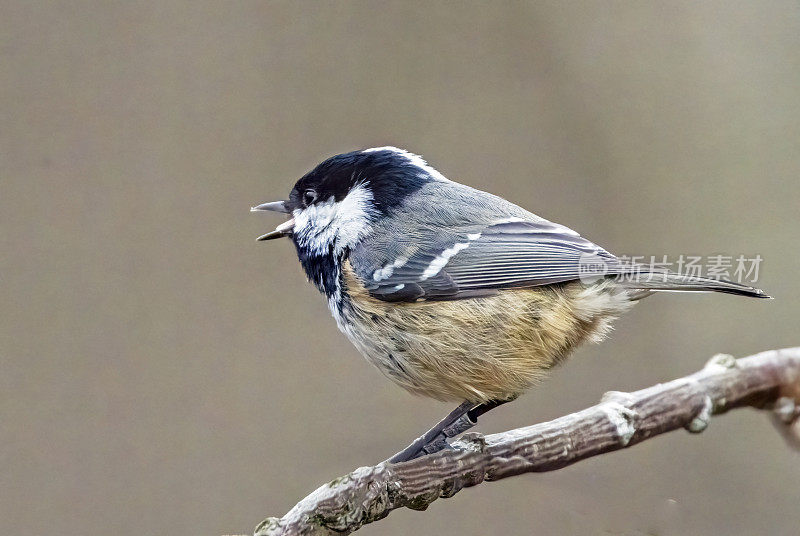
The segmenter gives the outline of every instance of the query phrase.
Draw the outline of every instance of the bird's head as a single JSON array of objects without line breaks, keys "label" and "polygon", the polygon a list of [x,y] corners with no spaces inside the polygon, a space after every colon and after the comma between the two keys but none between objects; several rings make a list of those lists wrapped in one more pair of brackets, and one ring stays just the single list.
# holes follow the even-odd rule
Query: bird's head
[{"label": "bird's head", "polygon": [[275,211],[290,214],[290,219],[280,225],[273,231],[262,236],[257,240],[269,240],[282,237],[291,237],[302,259],[333,254],[338,256],[350,250],[361,240],[372,232],[374,224],[383,218],[390,217],[408,196],[430,181],[446,179],[417,155],[392,147],[381,147],[341,154],[325,160],[297,181],[287,200],[267,203],[252,207],[252,211]]}]

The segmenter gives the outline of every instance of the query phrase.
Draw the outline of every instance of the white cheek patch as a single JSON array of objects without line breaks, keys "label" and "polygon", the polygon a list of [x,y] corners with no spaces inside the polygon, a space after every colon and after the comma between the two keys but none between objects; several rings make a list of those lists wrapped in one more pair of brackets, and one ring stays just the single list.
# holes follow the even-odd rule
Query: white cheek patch
[{"label": "white cheek patch", "polygon": [[313,205],[303,210],[297,209],[293,212],[296,228],[307,229],[314,227],[321,229],[328,226],[331,222],[336,212],[336,203],[333,196],[325,202]]},{"label": "white cheek patch", "polygon": [[315,204],[305,209],[296,209],[293,213],[295,223],[294,233],[300,246],[309,248],[314,254],[324,254],[333,246],[335,252],[339,253],[346,248],[353,246],[367,234],[371,231],[372,197],[370,193],[362,184],[352,189],[342,201],[336,202],[333,196],[325,202]]},{"label": "white cheek patch", "polygon": [[307,247],[316,252],[325,250],[335,237],[331,230],[331,225],[337,212],[335,199],[332,197],[324,202],[315,204],[305,209],[295,209],[293,213],[295,224],[293,232],[301,246]]},{"label": "white cheek patch", "polygon": [[337,248],[343,249],[353,246],[371,231],[371,221],[375,210],[372,200],[372,196],[368,189],[363,184],[355,187],[348,194],[339,204],[334,223],[337,231]]}]

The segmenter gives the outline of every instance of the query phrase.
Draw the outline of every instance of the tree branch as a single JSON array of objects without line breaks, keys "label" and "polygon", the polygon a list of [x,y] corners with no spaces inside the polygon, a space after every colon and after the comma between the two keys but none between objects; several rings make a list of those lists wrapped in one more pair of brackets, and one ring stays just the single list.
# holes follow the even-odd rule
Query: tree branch
[{"label": "tree branch", "polygon": [[611,392],[605,394],[600,404],[551,421],[492,435],[469,433],[453,443],[453,449],[398,464],[381,463],[371,467],[362,467],[317,489],[280,518],[268,518],[255,529],[255,536],[349,534],[364,525],[381,519],[395,509],[405,507],[421,511],[439,497],[451,497],[463,488],[524,473],[555,470],[592,456],[628,447],[663,433],[682,428],[694,433],[703,432],[712,416],[745,406],[773,410],[773,419],[790,445],[800,448],[800,347],[765,352],[737,360],[726,354],[715,355],[701,371],[686,377],[631,393]]}]

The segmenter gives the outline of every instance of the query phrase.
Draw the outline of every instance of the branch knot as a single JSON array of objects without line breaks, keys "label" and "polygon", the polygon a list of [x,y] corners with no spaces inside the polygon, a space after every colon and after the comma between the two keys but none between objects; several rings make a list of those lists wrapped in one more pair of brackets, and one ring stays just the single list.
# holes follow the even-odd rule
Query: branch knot
[{"label": "branch knot", "polygon": [[690,422],[685,425],[685,429],[691,433],[701,433],[706,429],[710,421],[714,405],[710,396],[706,395],[703,399],[703,406],[694,418]]},{"label": "branch knot", "polygon": [[637,413],[633,410],[617,402],[610,401],[601,403],[600,407],[606,414],[608,419],[615,428],[618,441],[622,447],[626,447],[636,432],[635,420]]},{"label": "branch knot", "polygon": [[707,370],[713,370],[721,372],[731,369],[737,368],[737,360],[730,354],[719,353],[715,355],[710,359],[709,359],[704,368]]}]

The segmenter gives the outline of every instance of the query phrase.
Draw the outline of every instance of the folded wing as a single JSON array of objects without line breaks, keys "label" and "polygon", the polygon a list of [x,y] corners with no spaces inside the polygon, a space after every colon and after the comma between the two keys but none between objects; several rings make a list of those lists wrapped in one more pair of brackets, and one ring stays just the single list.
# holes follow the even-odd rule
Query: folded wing
[{"label": "folded wing", "polygon": [[566,227],[544,220],[529,221],[519,218],[508,218],[484,225],[465,225],[459,229],[452,229],[432,240],[427,236],[423,246],[411,240],[396,250],[398,255],[393,259],[382,259],[378,263],[368,242],[352,252],[351,261],[356,273],[373,296],[386,301],[414,301],[420,299],[459,299],[491,294],[502,288],[515,287],[532,287],[619,273],[625,268],[616,257]]}]

